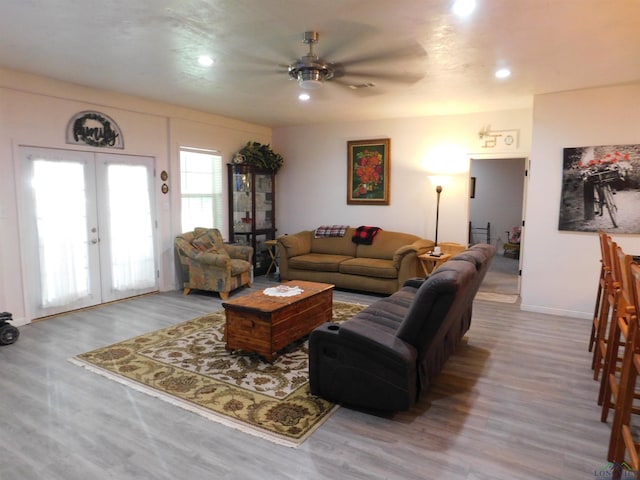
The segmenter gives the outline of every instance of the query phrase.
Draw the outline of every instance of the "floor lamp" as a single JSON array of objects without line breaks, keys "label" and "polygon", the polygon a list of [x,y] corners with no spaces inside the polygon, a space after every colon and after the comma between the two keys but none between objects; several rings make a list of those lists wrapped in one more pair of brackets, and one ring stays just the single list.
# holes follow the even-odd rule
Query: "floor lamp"
[{"label": "floor lamp", "polygon": [[442,191],[442,187],[443,186],[439,185],[436,188],[437,195],[436,214],[435,235],[435,246],[439,245],[438,244],[438,230],[439,216],[439,212],[440,196]]}]

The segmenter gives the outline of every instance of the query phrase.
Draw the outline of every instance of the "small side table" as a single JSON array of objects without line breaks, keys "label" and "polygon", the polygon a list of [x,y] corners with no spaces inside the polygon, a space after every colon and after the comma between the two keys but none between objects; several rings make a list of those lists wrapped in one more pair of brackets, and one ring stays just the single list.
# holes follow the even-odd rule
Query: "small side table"
[{"label": "small side table", "polygon": [[433,271],[437,269],[440,265],[444,263],[452,257],[452,255],[447,253],[443,253],[439,256],[435,256],[429,253],[425,253],[418,256],[426,276],[430,275]]},{"label": "small side table", "polygon": [[267,240],[263,243],[266,246],[270,256],[270,264],[265,275],[268,277],[272,268],[274,269],[274,274],[277,270],[277,240]]},{"label": "small side table", "polygon": [[508,243],[504,243],[504,254],[502,254],[506,257],[515,259],[519,259],[520,253],[520,244],[516,244],[507,242]]}]

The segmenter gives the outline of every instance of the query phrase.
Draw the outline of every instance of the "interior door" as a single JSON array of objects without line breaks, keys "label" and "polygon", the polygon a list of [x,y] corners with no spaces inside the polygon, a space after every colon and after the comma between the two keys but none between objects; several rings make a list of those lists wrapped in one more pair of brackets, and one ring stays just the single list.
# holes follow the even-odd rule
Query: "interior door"
[{"label": "interior door", "polygon": [[157,289],[154,218],[152,192],[153,162],[152,158],[63,150],[22,147],[22,169],[21,208],[22,256],[25,267],[25,285],[27,313],[33,319],[152,291]]}]

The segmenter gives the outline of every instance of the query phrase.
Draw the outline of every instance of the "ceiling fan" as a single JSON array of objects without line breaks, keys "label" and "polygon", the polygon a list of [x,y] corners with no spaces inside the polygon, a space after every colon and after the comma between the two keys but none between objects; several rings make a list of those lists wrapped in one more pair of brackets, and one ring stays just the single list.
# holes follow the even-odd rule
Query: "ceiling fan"
[{"label": "ceiling fan", "polygon": [[[301,88],[311,90],[321,88],[326,81],[333,81],[347,86],[352,89],[376,86],[371,81],[377,78],[405,83],[413,83],[422,78],[422,74],[418,75],[406,73],[387,72],[383,70],[372,72],[360,72],[346,71],[346,66],[361,63],[396,59],[393,57],[424,56],[425,52],[420,47],[420,52],[416,52],[415,48],[409,49],[402,49],[391,52],[384,52],[342,63],[334,63],[326,61],[314,52],[314,46],[318,41],[318,32],[312,31],[306,31],[303,35],[303,42],[309,46],[309,52],[290,65],[286,65],[290,79],[296,80]],[[362,77],[367,77],[368,81],[358,84],[338,80],[343,76]]]},{"label": "ceiling fan", "polygon": [[330,80],[335,77],[335,69],[334,65],[327,63],[314,53],[313,48],[314,44],[318,42],[318,33],[313,31],[308,31],[303,34],[303,42],[309,46],[309,52],[294,63],[288,66],[288,73],[291,78],[296,80],[302,89],[317,89],[321,87],[325,81]]}]

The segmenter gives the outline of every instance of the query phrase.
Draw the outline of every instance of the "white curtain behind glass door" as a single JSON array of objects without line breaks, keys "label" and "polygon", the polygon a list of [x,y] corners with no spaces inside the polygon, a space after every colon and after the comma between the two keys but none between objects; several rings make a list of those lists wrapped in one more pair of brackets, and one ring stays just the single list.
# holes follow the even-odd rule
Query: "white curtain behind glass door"
[{"label": "white curtain behind glass door", "polygon": [[41,160],[35,160],[33,164],[33,184],[35,195],[37,229],[39,249],[41,293],[40,306],[44,308],[65,305],[86,297],[89,293],[89,272],[88,241],[86,227],[86,190],[83,164],[77,163]]},{"label": "white curtain behind glass door", "polygon": [[155,266],[153,242],[153,231],[149,187],[148,168],[141,166],[111,164],[107,167],[108,197],[111,265],[112,273],[111,288],[116,291],[151,288],[155,285]]}]

